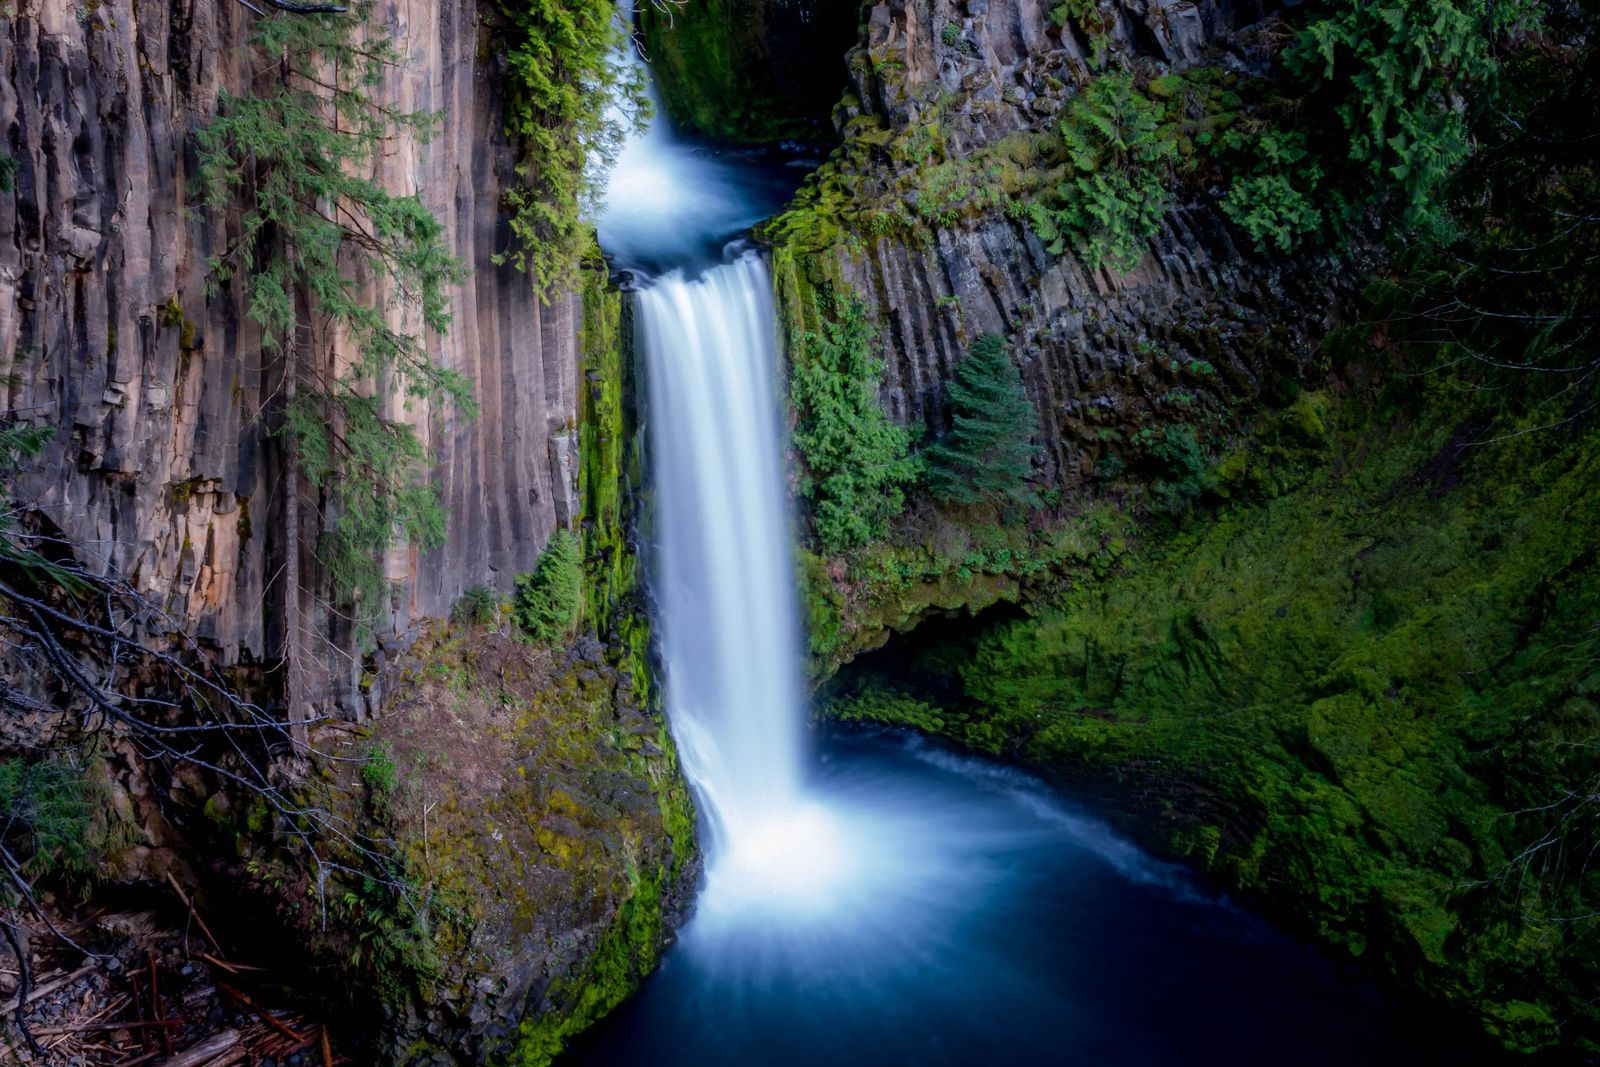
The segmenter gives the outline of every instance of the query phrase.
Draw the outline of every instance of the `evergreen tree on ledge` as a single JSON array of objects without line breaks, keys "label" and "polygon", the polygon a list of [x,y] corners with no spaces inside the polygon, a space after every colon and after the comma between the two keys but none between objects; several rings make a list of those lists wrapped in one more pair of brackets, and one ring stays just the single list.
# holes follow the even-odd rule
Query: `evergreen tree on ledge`
[{"label": "evergreen tree on ledge", "polygon": [[971,505],[988,501],[1030,506],[1035,499],[1027,483],[1038,448],[1032,443],[1039,430],[1037,414],[1026,394],[1019,372],[1008,356],[1003,338],[992,333],[979,337],[947,386],[954,428],[927,451],[927,486],[936,499],[946,504]]}]

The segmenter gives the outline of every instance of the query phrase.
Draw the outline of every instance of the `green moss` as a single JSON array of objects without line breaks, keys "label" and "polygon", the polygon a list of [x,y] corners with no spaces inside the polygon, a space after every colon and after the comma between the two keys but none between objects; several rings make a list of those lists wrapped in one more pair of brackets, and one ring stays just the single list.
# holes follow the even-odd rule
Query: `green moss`
[{"label": "green moss", "polygon": [[[598,265],[584,274],[584,387],[581,391],[579,427],[585,610],[606,643],[606,658],[619,670],[626,701],[644,710],[654,725],[648,749],[635,739],[626,744],[628,768],[651,783],[655,810],[668,849],[630,865],[625,881],[614,887],[620,900],[594,951],[578,969],[557,975],[545,995],[546,1010],[523,1021],[510,1062],[522,1065],[547,1065],[569,1039],[621,1003],[658,964],[663,945],[665,899],[685,889],[697,859],[694,808],[653,688],[649,622],[640,597],[638,560],[628,545],[629,510],[643,491],[638,428],[628,405],[631,369],[621,295],[607,288],[603,267]],[[544,854],[565,867],[586,871],[584,832],[577,835],[559,829],[579,816],[572,798],[558,791],[546,794],[541,809],[546,820],[533,831]],[[593,752],[581,743],[563,757],[575,763],[592,762]]]},{"label": "green moss", "polygon": [[[1163,811],[1165,828],[1151,843],[1195,860],[1231,887],[1267,900],[1336,945],[1465,1009],[1510,1046],[1525,1050],[1555,1041],[1561,1013],[1568,1043],[1600,1030],[1590,991],[1600,980],[1600,958],[1586,940],[1600,877],[1583,865],[1527,867],[1514,859],[1545,833],[1560,832],[1559,817],[1535,811],[1559,800],[1559,783],[1595,775],[1592,740],[1600,726],[1594,621],[1600,613],[1600,434],[1515,436],[1458,455],[1452,401],[1440,392],[1421,421],[1372,422],[1359,407],[1308,396],[1263,426],[1264,438],[1324,442],[1326,461],[1289,477],[1297,488],[1145,540],[1102,574],[1089,568],[1033,598],[1028,615],[987,627],[930,672],[954,683],[956,700],[914,690],[881,694],[848,677],[836,714],[915,726],[991,752],[997,747],[1062,780],[1137,783],[1144,807]],[[1507,433],[1537,419],[1504,422]],[[1444,456],[1459,468],[1438,474]]]},{"label": "green moss", "polygon": [[602,936],[585,972],[561,987],[552,989],[549,996],[560,1001],[571,990],[566,1011],[547,1013],[536,1020],[522,1022],[518,1044],[509,1062],[520,1067],[546,1067],[564,1047],[566,1041],[615,1008],[651,973],[659,960],[662,943],[661,883],[655,878],[642,878],[636,872],[631,880],[631,892]]}]

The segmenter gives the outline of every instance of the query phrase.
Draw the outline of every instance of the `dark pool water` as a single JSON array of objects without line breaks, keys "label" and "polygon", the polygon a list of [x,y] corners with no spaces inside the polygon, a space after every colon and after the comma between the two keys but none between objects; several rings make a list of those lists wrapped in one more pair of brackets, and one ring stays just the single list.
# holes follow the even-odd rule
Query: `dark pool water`
[{"label": "dark pool water", "polygon": [[1034,780],[1007,769],[947,753],[923,741],[893,733],[834,735],[825,740],[815,790],[837,842],[799,842],[826,871],[768,885],[718,888],[715,869],[700,910],[641,994],[573,1044],[563,1065],[878,1065],[882,1064],[1329,1065],[1469,1062],[1437,1026],[1419,1026],[1385,1004],[1372,988],[1247,912],[1201,890],[1182,871],[1152,860]]}]

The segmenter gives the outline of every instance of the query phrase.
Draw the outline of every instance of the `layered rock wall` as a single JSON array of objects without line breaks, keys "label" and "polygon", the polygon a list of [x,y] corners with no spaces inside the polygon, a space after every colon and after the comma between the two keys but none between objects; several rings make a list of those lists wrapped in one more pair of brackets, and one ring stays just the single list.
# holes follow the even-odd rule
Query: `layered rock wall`
[{"label": "layered rock wall", "polygon": [[[283,379],[281,359],[263,348],[239,281],[215,287],[207,263],[237,230],[238,217],[198,204],[194,132],[214,119],[220,93],[247,94],[258,76],[247,41],[256,16],[239,3],[21,0],[0,18],[0,151],[16,159],[15,188],[0,198],[0,406],[57,430],[47,454],[23,476],[18,493],[81,549],[90,565],[116,568],[228,661],[274,662],[284,649],[284,470],[269,419]],[[511,174],[512,150],[504,134],[495,58],[474,0],[400,0],[375,8],[369,32],[391,34],[405,58],[376,94],[401,109],[439,112],[439,134],[427,144],[404,134],[385,145],[374,176],[392,193],[420,193],[472,274],[453,293],[450,335],[428,342],[436,361],[473,379],[480,417],[393,405],[438,452],[438,476],[450,514],[447,545],[429,554],[399,546],[386,564],[401,590],[377,636],[380,645],[406,633],[413,620],[446,613],[462,591],[482,583],[508,591],[516,572],[530,570],[552,529],[575,521],[578,301],[562,292],[542,303],[524,275],[490,260],[508,242],[501,196]],[[316,560],[315,492],[302,482],[301,610],[313,670],[312,695],[358,713],[382,694],[361,691],[359,642],[327,596],[328,580]],[[322,322],[305,324],[313,357],[335,366],[344,356]]]},{"label": "layered rock wall", "polygon": [[[884,406],[898,422],[944,429],[943,386],[975,337],[991,331],[1007,335],[1041,419],[1041,482],[1070,490],[1087,482],[1099,460],[1116,454],[1123,437],[1142,427],[1174,422],[1227,423],[1230,402],[1256,396],[1273,376],[1293,378],[1337,317],[1348,286],[1343,269],[1329,261],[1283,260],[1256,254],[1224,220],[1212,197],[1182,195],[1133,271],[1093,270],[1071,249],[1050,253],[1026,217],[1026,204],[1039,190],[1065,106],[1090,76],[1093,45],[1074,24],[1057,25],[1042,0],[892,0],[870,7],[861,43],[849,58],[852,88],[836,116],[846,134],[846,146],[828,167],[841,169],[839,202],[840,235],[802,252],[819,253],[876,309],[886,367]],[[1258,44],[1241,29],[1268,16],[1272,3],[1108,0],[1098,6],[1106,44],[1144,79],[1205,64],[1242,73],[1261,61]],[[914,225],[874,233],[871,217],[896,213]],[[911,160],[899,152],[919,136],[938,148]],[[949,219],[927,209],[930,195],[949,199]],[[1007,198],[994,190],[1007,181],[1028,188]]]}]

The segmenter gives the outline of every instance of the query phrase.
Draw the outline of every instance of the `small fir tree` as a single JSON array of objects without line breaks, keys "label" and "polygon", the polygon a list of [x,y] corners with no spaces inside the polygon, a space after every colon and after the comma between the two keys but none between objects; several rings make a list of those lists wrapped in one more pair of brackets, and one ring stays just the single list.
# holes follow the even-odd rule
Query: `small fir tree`
[{"label": "small fir tree", "polygon": [[955,428],[927,451],[927,485],[935,498],[945,503],[969,505],[989,500],[1031,505],[1035,497],[1026,484],[1038,449],[1032,442],[1039,430],[1037,413],[1027,397],[1019,372],[1010,359],[1001,336],[991,334],[979,338],[947,387]]},{"label": "small fir tree", "polygon": [[513,611],[516,624],[528,639],[548,643],[566,637],[577,623],[580,612],[582,592],[582,564],[577,537],[565,530],[559,530],[541,555],[534,572],[517,577]]}]

